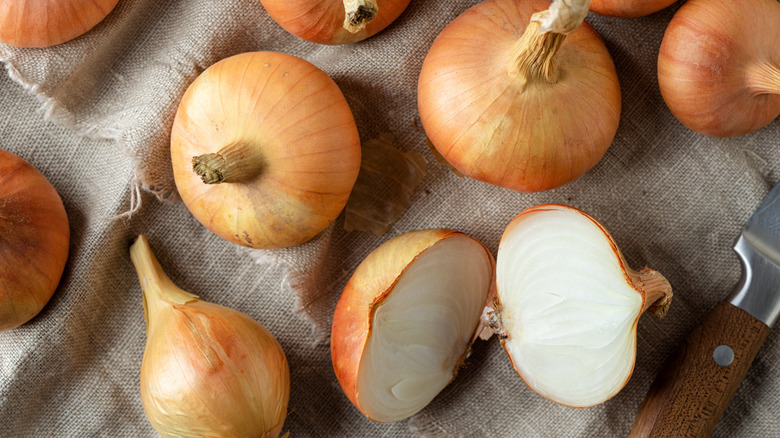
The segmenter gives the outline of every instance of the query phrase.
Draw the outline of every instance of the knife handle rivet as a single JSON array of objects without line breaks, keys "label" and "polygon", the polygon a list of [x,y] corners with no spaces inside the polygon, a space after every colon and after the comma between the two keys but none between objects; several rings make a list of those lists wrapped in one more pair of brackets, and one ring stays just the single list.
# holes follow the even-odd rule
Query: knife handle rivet
[{"label": "knife handle rivet", "polygon": [[719,365],[724,367],[729,365],[733,362],[734,356],[734,352],[732,348],[726,345],[720,345],[714,349],[713,356],[714,361]]}]

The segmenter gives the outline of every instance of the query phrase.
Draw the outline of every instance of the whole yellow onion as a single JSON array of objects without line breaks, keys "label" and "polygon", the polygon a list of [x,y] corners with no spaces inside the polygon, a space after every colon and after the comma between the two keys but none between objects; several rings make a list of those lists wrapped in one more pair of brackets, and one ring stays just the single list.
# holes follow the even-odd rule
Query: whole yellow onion
[{"label": "whole yellow onion", "polygon": [[466,176],[506,188],[524,192],[542,191],[558,187],[579,177],[596,164],[607,150],[617,132],[621,105],[620,87],[613,62],[604,44],[594,29],[582,21],[589,10],[587,0],[551,3],[546,1],[487,0],[464,12],[440,33],[425,58],[418,83],[418,105],[422,124],[431,142],[447,161]]},{"label": "whole yellow onion", "polygon": [[285,354],[274,336],[260,324],[241,312],[201,300],[196,296],[180,289],[166,276],[151,250],[147,239],[141,235],[129,251],[142,285],[147,326],[147,341],[141,369],[141,396],[145,412],[154,429],[163,437],[277,437],[281,431],[286,415],[290,389],[289,371]]},{"label": "whole yellow onion", "polygon": [[47,47],[63,43],[73,39],[87,32],[103,20],[116,6],[119,0],[0,0],[0,42],[19,47]]},{"label": "whole yellow onion", "polygon": [[174,178],[178,191],[191,213],[205,226],[222,238],[237,244],[260,249],[284,248],[306,242],[327,227],[341,212],[357,179],[361,160],[360,138],[350,108],[336,83],[325,73],[310,63],[295,56],[274,52],[253,52],[232,56],[209,67],[191,85],[183,97],[174,120],[171,137],[171,152]]}]

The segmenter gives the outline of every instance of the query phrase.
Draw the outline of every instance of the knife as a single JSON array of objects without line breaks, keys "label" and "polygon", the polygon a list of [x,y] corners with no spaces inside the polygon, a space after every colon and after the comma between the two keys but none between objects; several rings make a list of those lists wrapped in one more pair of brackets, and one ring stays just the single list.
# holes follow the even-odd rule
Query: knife
[{"label": "knife", "polygon": [[691,332],[657,377],[641,405],[628,437],[705,437],[710,435],[744,377],[780,312],[780,182],[773,188],[746,223],[734,246],[743,266],[742,276],[736,291],[720,304]]}]

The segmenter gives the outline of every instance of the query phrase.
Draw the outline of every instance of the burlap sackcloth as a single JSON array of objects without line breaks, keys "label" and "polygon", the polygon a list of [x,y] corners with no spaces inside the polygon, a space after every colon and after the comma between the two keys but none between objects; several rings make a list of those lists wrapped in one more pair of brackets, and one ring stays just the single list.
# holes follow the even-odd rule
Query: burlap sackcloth
[{"label": "burlap sackcloth", "polygon": [[[649,17],[627,20],[590,15],[587,20],[599,31],[614,58],[623,92],[623,113],[615,141],[600,163],[580,179],[560,189],[529,196],[452,175],[428,153],[416,110],[416,82],[424,56],[440,29],[477,1],[413,1],[404,14],[382,34],[352,46],[330,47],[304,42],[286,33],[269,18],[257,1],[215,0],[183,1],[121,0],[115,11],[91,32],[71,42],[49,49],[17,49],[0,45],[0,55],[12,79],[0,77],[0,146],[27,159],[50,179],[63,198],[72,229],[71,256],[57,293],[38,317],[18,329],[0,334],[0,437],[88,436],[119,437],[155,436],[141,407],[138,378],[145,341],[141,291],[127,253],[130,241],[139,233],[147,234],[165,269],[177,284],[207,300],[238,309],[266,325],[279,339],[290,361],[292,388],[286,427],[293,437],[355,436],[574,437],[624,436],[656,371],[689,330],[735,287],[740,275],[739,261],[730,248],[743,224],[780,173],[780,119],[754,134],[734,139],[711,139],[687,130],[668,112],[657,88],[655,64],[664,29],[679,4]],[[664,321],[645,316],[639,324],[636,369],[625,389],[603,405],[579,410],[557,406],[528,389],[514,371],[497,341],[477,342],[467,366],[429,406],[412,419],[391,424],[374,424],[359,414],[342,393],[332,370],[327,339],[332,312],[342,287],[359,262],[384,240],[409,230],[433,227],[456,228],[481,240],[495,253],[505,224],[522,209],[543,202],[565,203],[584,209],[607,225],[633,266],[650,266],[664,273],[675,288],[674,303]],[[306,58],[332,76],[347,97],[364,141],[388,131],[396,136],[400,150],[421,152],[428,158],[428,171],[408,211],[384,237],[343,229],[343,216],[315,241],[300,248],[276,252],[250,251],[223,241],[200,225],[176,199],[168,150],[169,131],[178,100],[190,82],[206,67],[229,55],[252,50],[276,50]],[[772,332],[716,430],[717,437],[780,437],[780,341]]]}]

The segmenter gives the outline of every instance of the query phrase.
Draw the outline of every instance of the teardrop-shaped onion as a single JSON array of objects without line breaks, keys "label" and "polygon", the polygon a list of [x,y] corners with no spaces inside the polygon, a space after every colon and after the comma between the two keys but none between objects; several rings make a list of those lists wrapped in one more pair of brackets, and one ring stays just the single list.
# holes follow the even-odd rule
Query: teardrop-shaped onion
[{"label": "teardrop-shaped onion", "polygon": [[676,2],[678,0],[591,0],[590,9],[591,11],[601,15],[621,17],[627,18],[643,16],[651,14],[667,7]]},{"label": "teardrop-shaped onion", "polygon": [[[387,27],[406,9],[411,0],[260,0],[263,6],[269,14],[279,25],[292,34],[302,39],[321,44],[336,45],[354,43],[375,35]],[[347,10],[353,11],[352,17],[369,16],[352,24],[348,23]],[[358,13],[358,8],[370,12]]]},{"label": "teardrop-shaped onion", "polygon": [[688,128],[704,135],[719,137],[731,137],[744,135],[760,129],[780,115],[780,3],[775,0],[689,0],[678,10],[667,28],[660,48],[658,60],[658,80],[661,93],[672,114]]},{"label": "teardrop-shaped onion", "polygon": [[487,0],[464,12],[441,32],[425,58],[418,83],[418,104],[422,124],[432,143],[445,159],[466,176],[503,187],[524,192],[548,190],[565,184],[579,177],[596,164],[610,145],[618,127],[621,99],[616,71],[606,47],[594,29],[580,19],[571,35],[557,31],[541,32],[538,20],[552,4],[544,0]]},{"label": "teardrop-shaped onion", "polygon": [[0,42],[19,47],[46,47],[63,43],[73,39],[87,32],[104,19],[116,6],[119,0],[0,0]]},{"label": "teardrop-shaped onion", "polygon": [[671,288],[663,276],[647,268],[637,271],[630,269],[609,233],[595,219],[576,209],[561,205],[540,205],[524,211],[511,221],[502,237],[497,258],[497,297],[492,322],[515,369],[532,390],[557,403],[572,407],[585,407],[602,403],[619,392],[629,379],[635,362],[637,319],[647,309],[660,316],[665,313],[671,299]]},{"label": "teardrop-shaped onion", "polygon": [[156,431],[163,437],[252,437],[274,438],[280,434],[286,416],[290,389],[289,370],[285,354],[276,339],[265,327],[241,312],[201,300],[177,287],[164,273],[144,236],[140,236],[129,250],[143,289],[147,337],[141,370],[141,397],[146,415]]},{"label": "teardrop-shaped onion", "polygon": [[325,73],[309,62],[291,55],[273,52],[255,52],[236,55],[210,66],[190,85],[179,106],[171,133],[171,150],[174,178],[180,195],[191,213],[205,226],[224,239],[247,247],[267,249],[287,247],[306,242],[324,229],[337,217],[344,207],[360,170],[360,139],[350,108],[336,83]]},{"label": "teardrop-shaped onion", "polygon": [[419,412],[453,379],[481,328],[480,315],[486,303],[492,299],[494,287],[494,260],[488,250],[478,241],[462,233],[449,230],[424,230],[409,232],[388,241],[375,250],[360,264],[343,291],[334,315],[331,339],[331,351],[334,369],[342,388],[352,403],[371,420],[379,422],[398,421]]},{"label": "teardrop-shaped onion", "polygon": [[58,285],[68,257],[70,236],[68,219],[61,198],[45,176],[23,159],[5,150],[0,150],[0,332],[12,329],[28,321],[40,312],[53,295]]}]

